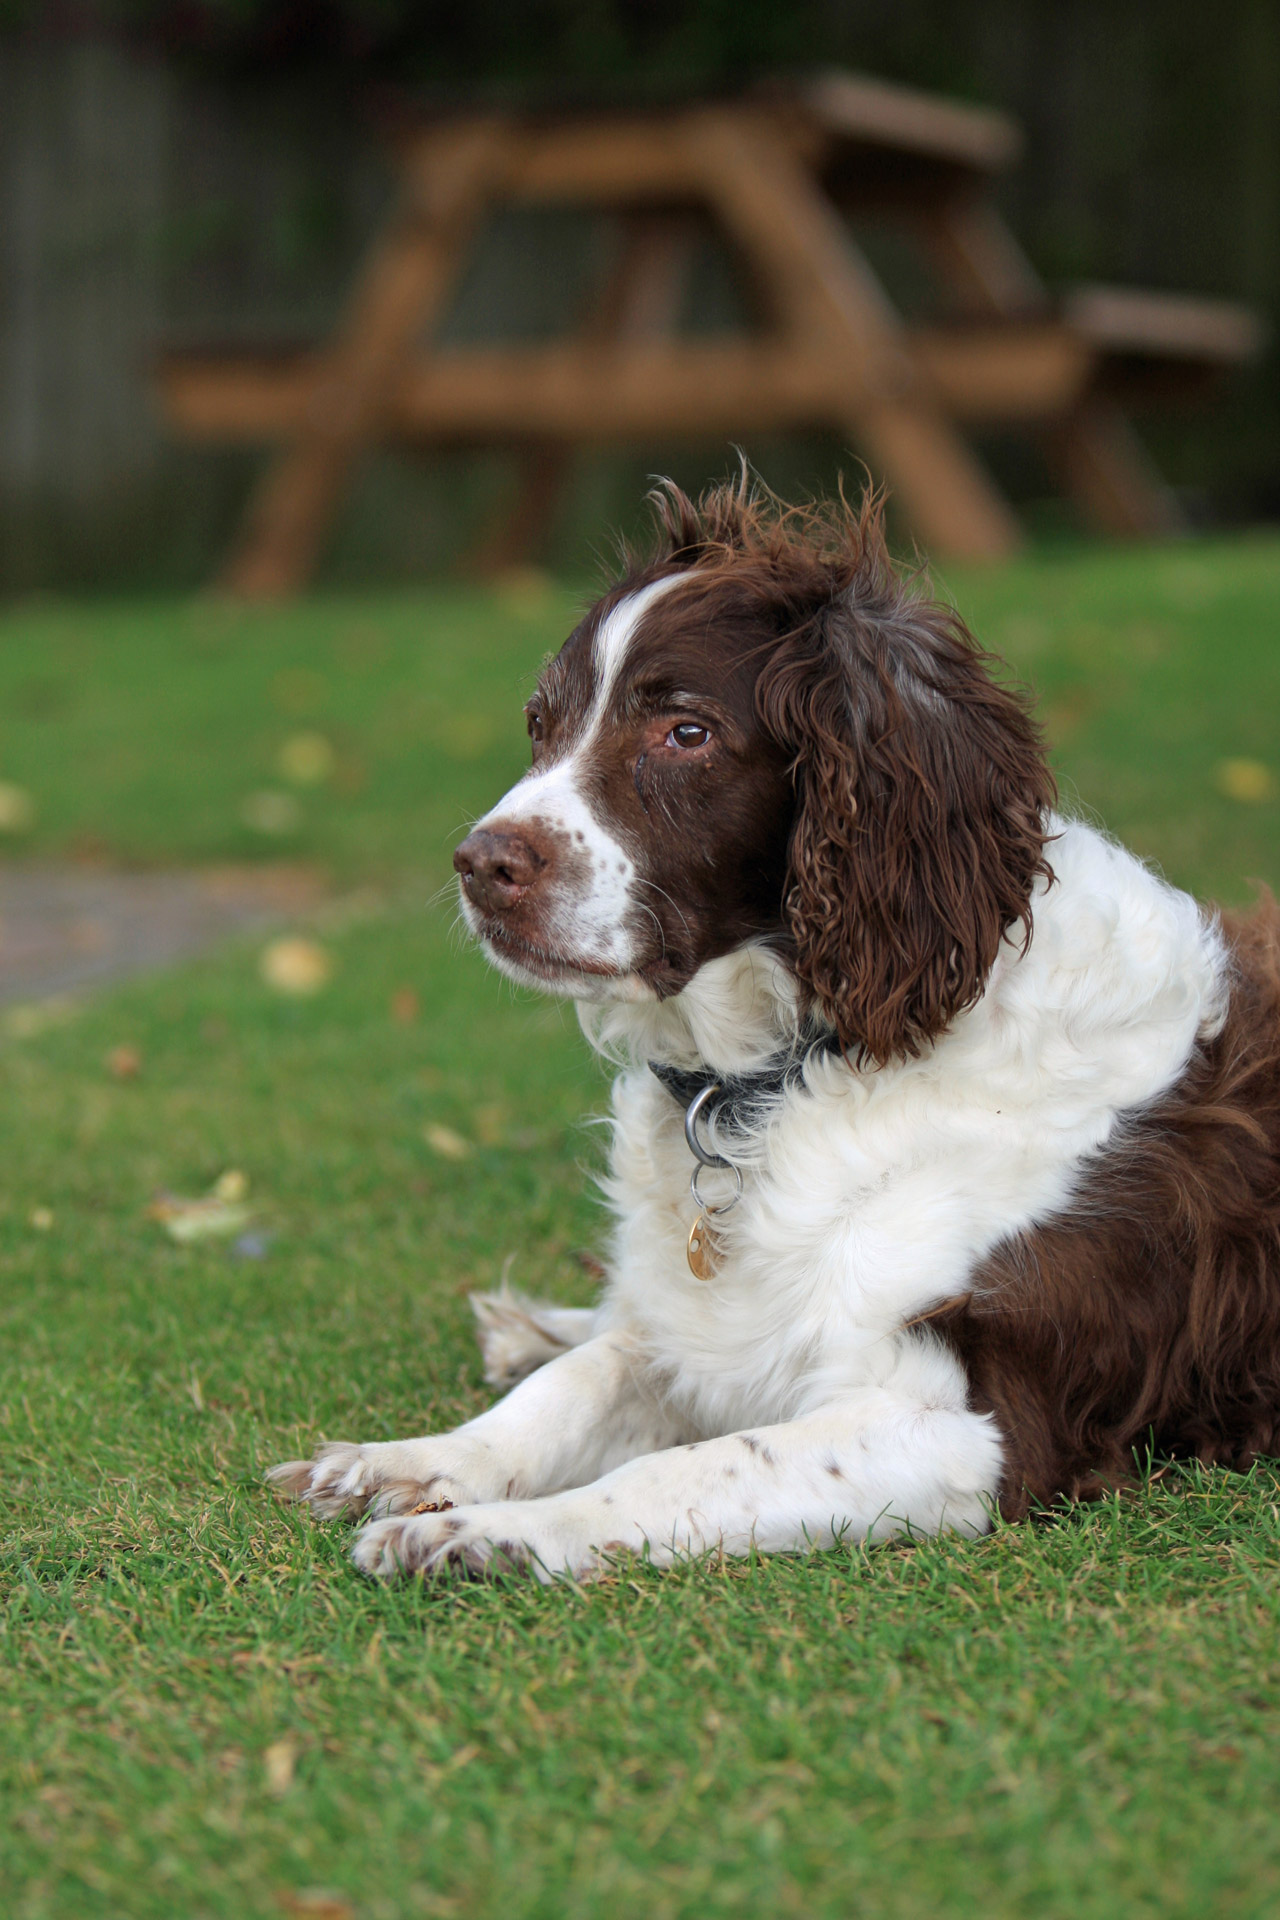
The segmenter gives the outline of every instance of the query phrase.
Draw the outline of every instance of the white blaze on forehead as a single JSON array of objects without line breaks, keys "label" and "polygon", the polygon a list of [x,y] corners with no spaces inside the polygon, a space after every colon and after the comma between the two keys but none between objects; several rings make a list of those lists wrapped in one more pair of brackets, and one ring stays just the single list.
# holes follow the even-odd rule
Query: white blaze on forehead
[{"label": "white blaze on forehead", "polygon": [[544,926],[559,950],[625,972],[631,967],[636,949],[634,921],[645,917],[637,911],[639,889],[634,859],[591,807],[586,794],[592,751],[637,629],[652,604],[682,576],[672,574],[654,582],[619,602],[601,623],[594,638],[592,660],[594,684],[591,705],[579,737],[568,755],[546,768],[533,768],[478,822],[479,828],[498,829],[536,821],[556,835],[566,835],[571,854],[564,884],[548,899]]},{"label": "white blaze on forehead", "polygon": [[584,740],[588,740],[598,727],[620,675],[631,643],[641,621],[654,602],[682,578],[676,574],[660,578],[620,601],[599,626],[593,643],[593,666],[596,684],[591,710],[584,733]]}]

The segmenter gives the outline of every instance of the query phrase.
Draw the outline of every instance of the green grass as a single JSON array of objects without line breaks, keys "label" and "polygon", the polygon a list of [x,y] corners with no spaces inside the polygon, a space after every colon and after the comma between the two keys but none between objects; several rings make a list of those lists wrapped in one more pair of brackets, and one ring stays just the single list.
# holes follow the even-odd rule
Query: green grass
[{"label": "green grass", "polygon": [[[232,1916],[698,1916],[718,1913],[960,1917],[1271,1916],[1280,1902],[1280,1478],[1169,1470],[1128,1500],[993,1536],[655,1573],[640,1565],[595,1588],[371,1588],[345,1562],[346,1529],[315,1527],[264,1492],[261,1467],[325,1434],[376,1437],[456,1422],[484,1404],[465,1296],[515,1257],[516,1283],[574,1302],[591,1294],[578,1254],[598,1233],[588,1181],[603,1083],[563,1008],[514,996],[459,944],[428,893],[445,876],[452,831],[523,762],[520,700],[534,663],[566,626],[573,596],[515,609],[477,592],[326,602],[251,616],[191,605],[29,607],[0,623],[0,776],[28,787],[41,809],[26,855],[91,849],[138,861],[257,857],[238,810],[298,728],[325,730],[339,754],[332,783],[303,793],[304,821],[284,851],[325,864],[342,894],[372,875],[380,888],[314,928],[337,961],[332,983],[312,1000],[282,1000],[258,978],[256,942],[120,988],[49,1020],[0,1021],[0,1460],[3,1464],[0,1906],[18,1920]],[[1251,757],[1280,772],[1279,543],[1255,539],[1173,551],[1080,555],[947,582],[981,634],[1044,687],[1066,781],[1178,879],[1238,899],[1246,874],[1279,880],[1276,798],[1247,807],[1219,791],[1219,762]],[[238,1260],[225,1243],[178,1248],[144,1212],[156,1187],[199,1192],[230,1165],[247,1171],[270,1241],[265,1259]],[[424,1135],[439,1123],[473,1143],[465,1160],[440,1159]],[[143,1057],[137,1080],[113,1079],[105,1056],[127,1042]],[[415,1025],[392,1018],[392,996],[410,985],[424,1009]]]},{"label": "green grass", "polygon": [[[327,599],[261,612],[210,602],[31,604],[0,619],[0,778],[28,788],[39,811],[36,830],[11,846],[15,854],[111,857],[137,863],[286,857],[322,862],[339,882],[446,873],[456,829],[524,765],[527,747],[521,709],[540,659],[564,637],[584,596],[557,585],[499,593],[461,590]],[[1280,542],[1267,535],[1159,551],[1105,550],[1028,560],[995,572],[950,572],[942,582],[981,638],[1039,690],[1065,792],[1185,885],[1232,899],[1245,897],[1244,876],[1280,878]],[[337,755],[332,780],[301,792],[298,830],[275,839],[255,832],[240,819],[247,796],[282,784],[277,757],[292,734],[321,730]],[[1247,808],[1219,791],[1219,763],[1240,757],[1269,763],[1277,781],[1266,803]]]}]

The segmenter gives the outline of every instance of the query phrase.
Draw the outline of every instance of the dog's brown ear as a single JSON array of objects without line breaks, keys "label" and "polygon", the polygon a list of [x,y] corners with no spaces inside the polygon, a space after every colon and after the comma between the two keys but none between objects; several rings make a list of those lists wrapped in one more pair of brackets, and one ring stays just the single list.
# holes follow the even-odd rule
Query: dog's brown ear
[{"label": "dog's brown ear", "polygon": [[981,992],[1005,933],[1021,922],[1023,946],[1030,936],[1030,898],[1038,876],[1052,876],[1044,855],[1045,813],[1055,794],[1038,735],[1022,698],[991,680],[983,657],[956,616],[946,609],[914,600],[881,577],[877,591],[861,596],[856,585],[783,638],[760,679],[757,702],[766,728],[791,754],[797,799],[785,907],[797,977],[835,1027],[844,1049],[864,1063],[920,1054]]}]

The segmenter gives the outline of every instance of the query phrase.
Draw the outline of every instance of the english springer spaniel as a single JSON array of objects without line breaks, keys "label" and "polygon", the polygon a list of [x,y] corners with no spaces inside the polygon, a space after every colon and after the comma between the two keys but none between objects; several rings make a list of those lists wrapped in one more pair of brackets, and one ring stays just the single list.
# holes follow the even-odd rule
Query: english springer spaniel
[{"label": "english springer spaniel", "polygon": [[464,916],[495,965],[514,980],[574,998],[591,1044],[617,1063],[608,1197],[616,1223],[603,1296],[596,1310],[549,1308],[504,1291],[477,1301],[488,1379],[515,1390],[457,1431],[387,1444],[330,1444],[272,1476],[319,1515],[368,1514],[353,1555],[367,1573],[507,1566],[585,1577],[628,1549],[663,1564],[688,1553],[804,1550],[906,1530],[982,1532],[992,1519],[1123,1484],[1148,1448],[1238,1465],[1280,1447],[1280,913],[1269,898],[1247,919],[1209,915],[1090,825],[1060,817],[1035,726],[956,617],[890,568],[875,506],[788,511],[732,485],[692,502],[670,485],[658,495],[662,550],[604,595],[550,663],[527,707],[533,766],[456,850]]}]

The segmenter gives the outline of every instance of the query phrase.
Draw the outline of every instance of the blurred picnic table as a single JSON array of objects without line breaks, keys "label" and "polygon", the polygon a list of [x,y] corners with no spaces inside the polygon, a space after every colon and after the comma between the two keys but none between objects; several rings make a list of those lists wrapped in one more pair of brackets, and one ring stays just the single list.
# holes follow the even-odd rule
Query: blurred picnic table
[{"label": "blurred picnic table", "polygon": [[[287,595],[307,583],[360,454],[376,443],[501,445],[519,450],[522,480],[513,506],[483,546],[491,566],[524,560],[542,536],[573,450],[582,444],[678,437],[742,440],[764,430],[835,427],[890,487],[925,550],[987,561],[1010,554],[1021,539],[1017,518],[967,439],[971,430],[1011,426],[1035,435],[1062,487],[1099,531],[1141,537],[1177,530],[1180,510],[1131,431],[1129,406],[1191,399],[1260,350],[1262,327],[1242,306],[1166,293],[1090,286],[1052,296],[1022,252],[994,200],[995,181],[1020,155],[1021,133],[1006,115],[842,72],[745,96],[640,112],[457,115],[418,123],[396,141],[402,188],[394,217],[373,243],[336,334],[321,346],[172,352],[160,360],[159,383],[170,422],[189,438],[277,443],[222,579],[225,589],[248,598]],[[548,343],[446,347],[436,337],[484,222],[505,205],[569,204],[610,208],[619,220],[619,243],[578,327]],[[709,226],[727,243],[749,295],[751,329],[707,338],[681,329],[692,271]],[[890,225],[914,248],[946,295],[945,319],[910,325],[891,299],[849,222],[870,217]]]}]

